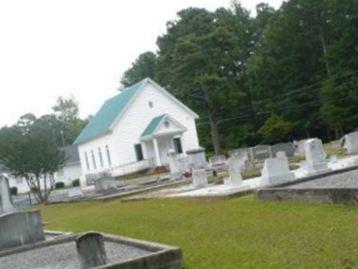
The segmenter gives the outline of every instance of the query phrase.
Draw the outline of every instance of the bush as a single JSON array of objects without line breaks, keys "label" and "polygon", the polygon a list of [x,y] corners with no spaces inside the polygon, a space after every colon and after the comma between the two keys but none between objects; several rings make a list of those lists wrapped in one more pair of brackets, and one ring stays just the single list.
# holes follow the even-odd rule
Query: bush
[{"label": "bush", "polygon": [[10,190],[11,195],[17,195],[18,194],[18,190],[17,187],[11,187]]},{"label": "bush", "polygon": [[78,179],[76,179],[72,181],[72,186],[75,187],[79,187],[80,185],[80,180]]},{"label": "bush", "polygon": [[55,185],[55,189],[61,189],[65,187],[65,183],[60,181],[61,182],[56,182]]},{"label": "bush", "polygon": [[258,132],[262,137],[265,143],[274,143],[283,142],[293,130],[293,126],[291,122],[287,121],[281,117],[276,115],[272,115],[271,117],[266,120],[264,124],[258,131]]}]

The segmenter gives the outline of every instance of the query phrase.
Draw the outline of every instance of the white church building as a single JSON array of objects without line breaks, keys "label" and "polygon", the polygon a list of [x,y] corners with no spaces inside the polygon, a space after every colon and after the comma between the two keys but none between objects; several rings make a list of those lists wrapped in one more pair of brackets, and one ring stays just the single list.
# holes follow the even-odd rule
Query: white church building
[{"label": "white church building", "polygon": [[151,79],[147,78],[121,91],[121,93],[107,100],[76,139],[75,143],[78,147],[80,160],[85,182],[82,182],[82,186],[90,183],[104,173],[114,176],[119,176],[158,166],[163,166],[168,164],[167,154],[170,149],[174,149],[176,153],[184,157],[187,150],[199,148],[199,144],[195,120],[197,119],[198,115]]}]

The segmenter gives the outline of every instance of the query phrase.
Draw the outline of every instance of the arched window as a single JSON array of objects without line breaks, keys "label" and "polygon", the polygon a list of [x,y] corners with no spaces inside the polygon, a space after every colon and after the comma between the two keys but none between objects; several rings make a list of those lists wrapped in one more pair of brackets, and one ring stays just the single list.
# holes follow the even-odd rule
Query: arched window
[{"label": "arched window", "polygon": [[98,154],[101,167],[103,168],[104,166],[103,158],[101,149],[102,148],[98,147]]},{"label": "arched window", "polygon": [[111,166],[112,165],[111,161],[111,157],[108,145],[106,145],[106,150],[108,165]]},{"label": "arched window", "polygon": [[88,171],[90,170],[89,161],[87,152],[85,152],[85,157],[86,167]]},{"label": "arched window", "polygon": [[91,154],[93,165],[94,170],[98,169],[97,168],[95,157],[93,150],[91,150]]}]

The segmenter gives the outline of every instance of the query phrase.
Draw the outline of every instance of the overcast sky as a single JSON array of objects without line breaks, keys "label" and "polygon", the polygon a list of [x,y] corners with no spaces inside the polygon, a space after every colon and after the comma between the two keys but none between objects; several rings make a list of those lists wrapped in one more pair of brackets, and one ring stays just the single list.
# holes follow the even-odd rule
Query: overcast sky
[{"label": "overcast sky", "polygon": [[[23,114],[30,112],[38,116],[50,112],[51,106],[55,104],[57,97],[72,95],[76,98],[80,106],[80,113],[82,117],[95,113],[104,100],[116,94],[121,75],[127,69],[140,53],[149,50],[156,51],[156,37],[165,32],[166,21],[175,19],[177,11],[190,6],[199,7],[204,7],[210,10],[223,6],[227,8],[230,4],[230,0],[105,0],[0,0],[0,126],[12,124]],[[242,0],[243,6],[252,10],[260,0]],[[275,8],[279,7],[281,0],[267,0]]]}]

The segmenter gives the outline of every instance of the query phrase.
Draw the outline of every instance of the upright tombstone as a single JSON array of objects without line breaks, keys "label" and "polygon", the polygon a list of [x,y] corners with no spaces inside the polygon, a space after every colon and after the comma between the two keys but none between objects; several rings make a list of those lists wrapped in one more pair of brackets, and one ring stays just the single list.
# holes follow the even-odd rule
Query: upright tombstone
[{"label": "upright tombstone", "polygon": [[171,174],[171,178],[174,179],[179,179],[181,178],[180,165],[177,158],[177,155],[175,151],[176,150],[170,149],[167,154],[168,158],[170,172]]},{"label": "upright tombstone", "polygon": [[343,138],[344,143],[343,148],[345,148],[346,149],[348,154],[354,154],[358,153],[358,131],[356,131],[345,135]]},{"label": "upright tombstone", "polygon": [[284,152],[279,152],[278,156],[274,158],[270,158],[265,160],[264,164],[264,168],[262,170],[261,174],[262,184],[265,185],[269,185],[278,184],[287,181],[293,180],[295,177],[293,172],[290,172],[289,168],[289,164],[286,156]]},{"label": "upright tombstone", "polygon": [[264,159],[272,157],[271,147],[267,145],[258,145],[256,146],[251,148],[251,151],[253,160],[264,160]]},{"label": "upright tombstone", "polygon": [[110,177],[102,177],[104,178],[100,178],[95,181],[95,192],[98,193],[104,193],[117,191],[117,182],[114,178]]},{"label": "upright tombstone", "polygon": [[306,141],[304,145],[306,160],[304,167],[305,170],[310,174],[325,172],[330,170],[328,167],[326,160],[326,154],[323,148],[322,140],[315,138],[314,139],[310,139]]},{"label": "upright tombstone", "polygon": [[305,142],[309,140],[310,139],[301,139],[303,140],[295,141],[293,143],[295,152],[294,153],[295,157],[296,156],[304,157],[305,155],[305,147],[304,149]]},{"label": "upright tombstone", "polygon": [[71,198],[80,198],[84,197],[84,195],[82,191],[81,187],[75,187],[68,190],[68,197]]},{"label": "upright tombstone", "polygon": [[193,186],[197,188],[201,188],[207,186],[208,184],[207,175],[205,169],[193,169],[192,174]]},{"label": "upright tombstone", "polygon": [[279,151],[285,152],[286,156],[293,157],[295,152],[295,147],[293,143],[289,142],[287,143],[279,143],[271,146],[271,150],[273,155],[276,156]]},{"label": "upright tombstone", "polygon": [[215,155],[209,158],[209,164],[212,169],[219,170],[224,169],[226,167],[226,163],[227,161],[225,155]]},{"label": "upright tombstone", "polygon": [[14,208],[11,200],[10,189],[8,180],[5,176],[1,175],[0,176],[0,214],[3,213],[8,213],[14,211]]},{"label": "upright tombstone", "polygon": [[92,232],[79,236],[76,240],[76,244],[77,252],[80,263],[81,269],[92,268],[96,268],[105,265],[107,262],[107,257],[104,244],[104,240],[102,235],[97,233]]},{"label": "upright tombstone", "polygon": [[240,156],[235,154],[231,156],[227,163],[228,163],[228,170],[229,176],[228,178],[224,180],[224,184],[230,186],[234,187],[235,186],[239,186],[242,184],[241,167],[240,167],[242,162]]},{"label": "upright tombstone", "polygon": [[186,153],[188,157],[188,168],[191,169],[195,168],[200,169],[206,169],[208,165],[206,158],[205,149],[206,148],[198,147],[200,148],[188,150]]},{"label": "upright tombstone", "polygon": [[276,157],[279,158],[286,160],[288,164],[288,159],[285,151],[279,151],[276,153]]}]

